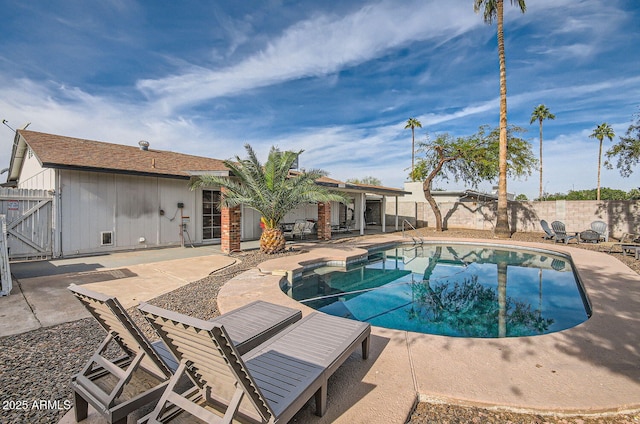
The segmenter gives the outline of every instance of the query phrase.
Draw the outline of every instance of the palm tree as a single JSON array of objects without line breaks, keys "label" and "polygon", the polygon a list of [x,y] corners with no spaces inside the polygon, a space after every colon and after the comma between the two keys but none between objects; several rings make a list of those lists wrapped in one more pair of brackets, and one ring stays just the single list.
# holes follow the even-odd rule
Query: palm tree
[{"label": "palm tree", "polygon": [[[474,10],[477,14],[482,8],[484,21],[489,24],[492,24],[493,20],[497,18],[497,33],[500,76],[500,101],[499,168],[498,191],[497,220],[495,230],[495,236],[507,238],[511,236],[508,219],[507,200],[507,112],[506,65],[504,47],[503,18],[504,0],[474,0]],[[526,10],[525,0],[511,0],[511,4],[517,3],[523,14]]]},{"label": "palm tree", "polygon": [[316,180],[328,173],[318,169],[308,170],[304,172],[290,172],[291,166],[303,151],[281,151],[275,146],[271,148],[266,164],[261,164],[251,146],[246,143],[247,159],[241,159],[236,155],[236,161],[227,160],[223,163],[230,171],[231,178],[209,175],[202,175],[190,185],[192,189],[205,186],[220,185],[222,192],[222,199],[219,207],[235,207],[243,204],[260,212],[263,231],[260,240],[260,250],[265,253],[277,253],[285,248],[285,239],[279,224],[287,213],[304,203],[338,201],[346,203],[347,199],[342,195],[316,184]]},{"label": "palm tree", "polygon": [[539,170],[540,168],[539,177],[539,200],[542,200],[543,196],[543,120],[548,119],[554,120],[555,117],[544,104],[541,104],[534,108],[531,116],[530,123],[531,124],[537,120],[539,123]]},{"label": "palm tree", "polygon": [[600,178],[601,166],[602,146],[602,142],[605,137],[612,141],[615,136],[614,132],[610,125],[605,122],[597,126],[589,137],[598,139],[599,141],[598,169],[597,176],[597,198],[596,200],[600,201]]},{"label": "palm tree", "polygon": [[416,181],[413,175],[414,168],[415,150],[415,128],[422,128],[421,122],[414,118],[409,118],[405,127],[405,129],[411,128],[412,134],[412,153],[411,170],[411,174],[412,181]]}]

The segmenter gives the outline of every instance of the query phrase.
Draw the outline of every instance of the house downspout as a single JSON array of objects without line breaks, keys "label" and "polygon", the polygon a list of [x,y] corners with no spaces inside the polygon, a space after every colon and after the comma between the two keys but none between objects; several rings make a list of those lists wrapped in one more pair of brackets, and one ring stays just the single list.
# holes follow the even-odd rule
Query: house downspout
[{"label": "house downspout", "polygon": [[54,247],[53,258],[60,258],[63,256],[62,243],[62,203],[61,180],[61,173],[59,169],[55,169],[55,188],[54,197],[55,203],[54,207],[55,213],[55,217],[53,221],[58,230],[53,233],[58,235],[54,241]]}]

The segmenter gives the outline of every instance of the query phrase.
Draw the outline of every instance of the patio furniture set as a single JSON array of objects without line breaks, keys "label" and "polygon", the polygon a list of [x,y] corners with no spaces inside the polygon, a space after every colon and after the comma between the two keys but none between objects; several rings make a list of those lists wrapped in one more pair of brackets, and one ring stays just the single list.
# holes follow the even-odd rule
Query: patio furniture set
[{"label": "patio furniture set", "polygon": [[[281,228],[285,237],[289,237],[295,240],[296,238],[303,239],[312,234],[316,233],[316,222],[312,220],[307,220],[299,219],[292,223],[282,223]],[[332,225],[331,230],[332,233],[351,233],[354,228],[354,220],[347,220],[338,225]]]},{"label": "patio furniture set", "polygon": [[[152,412],[139,419],[139,423],[169,422],[185,412],[205,422],[230,423],[236,420],[261,423],[287,423],[311,398],[315,397],[316,414],[321,416],[326,412],[328,379],[360,345],[363,359],[368,358],[370,339],[370,324],[313,312],[302,319],[301,311],[262,301],[256,301],[208,321],[198,319],[144,303],[138,308],[159,337],[159,341],[151,344],[115,297],[109,296],[72,284],[69,288],[107,332],[106,338],[80,372],[72,378],[76,422],[86,419],[89,403],[111,423],[126,423],[128,415],[145,406],[156,404]],[[114,359],[108,347],[114,343],[122,350],[124,356]]]},{"label": "patio furniture set", "polygon": [[567,232],[565,224],[559,221],[553,221],[550,228],[546,220],[541,220],[540,224],[545,233],[544,240],[553,240],[556,242],[563,242],[567,245],[570,240],[574,240],[578,243],[584,242],[600,244],[599,249],[608,253],[612,253],[614,248],[619,247],[621,253],[634,255],[636,259],[640,259],[640,234],[624,233],[618,242],[609,242],[608,227],[606,223],[602,221],[593,221],[589,229],[579,232]]},{"label": "patio furniture set", "polygon": [[308,235],[314,234],[316,230],[316,223],[311,220],[306,220],[300,219],[292,223],[285,223],[281,224],[281,228],[285,237],[290,237],[293,239],[297,238],[304,239]]}]

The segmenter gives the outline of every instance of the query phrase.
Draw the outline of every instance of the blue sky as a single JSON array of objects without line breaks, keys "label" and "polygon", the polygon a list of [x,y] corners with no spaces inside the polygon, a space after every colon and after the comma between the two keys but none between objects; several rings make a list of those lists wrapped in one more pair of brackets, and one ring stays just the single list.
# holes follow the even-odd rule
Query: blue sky
[{"label": "blue sky", "polygon": [[[169,2],[116,0],[97,2],[72,0],[39,2],[2,1],[0,52],[0,116],[16,129],[31,121],[30,130],[132,145],[144,138],[155,148],[225,159],[244,154],[243,143],[250,143],[263,158],[271,145],[290,150],[303,149],[301,167],[326,169],[332,178],[343,179],[376,176],[387,186],[402,187],[411,163],[411,131],[403,128],[409,116],[418,118],[424,127],[415,131],[417,140],[446,131],[455,136],[473,135],[481,124],[499,125],[499,90],[496,27],[483,23],[482,16],[474,13],[472,0],[432,1],[324,1],[244,0],[240,2],[191,1]],[[544,123],[544,189],[552,193],[596,187],[598,142],[588,137],[599,123],[608,122],[617,135],[623,135],[640,105],[640,3],[635,0],[529,0],[524,15],[506,1],[505,20],[509,123],[524,126],[538,156],[538,126],[528,124],[533,107],[543,102],[557,118]],[[640,186],[637,169],[631,178],[622,178],[616,170],[602,170],[602,185],[627,190]],[[526,180],[509,180],[508,191],[534,197],[539,193],[537,170]],[[13,138],[10,128],[0,128],[0,167],[8,166]],[[441,188],[462,188],[461,184],[435,183]],[[480,187],[490,190],[491,182]]]}]

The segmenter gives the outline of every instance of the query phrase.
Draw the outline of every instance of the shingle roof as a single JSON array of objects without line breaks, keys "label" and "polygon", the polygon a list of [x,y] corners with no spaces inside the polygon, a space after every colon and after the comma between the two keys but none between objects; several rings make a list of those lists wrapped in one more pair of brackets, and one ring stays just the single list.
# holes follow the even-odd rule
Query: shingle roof
[{"label": "shingle roof", "polygon": [[[15,145],[8,181],[18,179],[20,165],[18,163],[23,160],[26,148],[24,142],[33,151],[43,167],[72,169],[103,172],[111,172],[177,178],[186,178],[207,173],[226,173],[230,170],[225,166],[222,160],[153,149],[143,150],[137,147],[50,134],[26,130],[18,130],[22,151]],[[318,179],[317,183],[329,186],[340,191],[361,192],[384,195],[401,195],[410,193],[396,188],[347,183],[324,176]],[[20,160],[14,164],[14,159]]]},{"label": "shingle roof", "polygon": [[217,172],[229,170],[224,165],[222,160],[153,149],[143,150],[137,147],[49,134],[25,130],[17,130],[40,161],[44,167],[55,168],[65,168],[117,172],[187,178],[192,174],[188,171],[201,171]]},{"label": "shingle roof", "polygon": [[373,194],[393,196],[403,196],[410,193],[401,189],[389,187],[365,184],[344,182],[330,178],[330,177],[323,176],[316,180],[317,183],[336,188],[340,191],[351,192],[361,192]]}]

